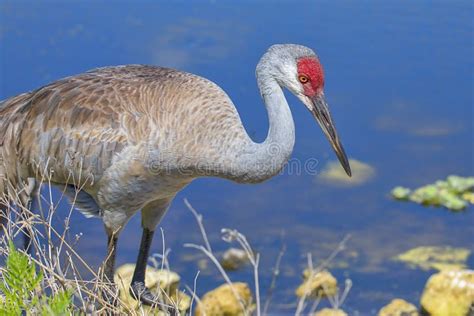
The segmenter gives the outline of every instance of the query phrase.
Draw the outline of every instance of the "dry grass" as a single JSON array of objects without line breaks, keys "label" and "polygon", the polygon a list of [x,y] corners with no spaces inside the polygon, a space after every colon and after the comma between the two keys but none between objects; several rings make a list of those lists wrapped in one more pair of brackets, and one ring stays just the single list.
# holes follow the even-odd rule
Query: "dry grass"
[{"label": "dry grass", "polygon": [[[50,178],[44,176],[39,183],[40,188],[44,184],[47,189],[38,195],[38,208],[30,211],[28,205],[32,202],[26,193],[27,186],[20,190],[9,190],[8,195],[0,196],[0,204],[3,209],[3,224],[3,232],[0,232],[0,254],[3,258],[7,258],[9,254],[9,242],[18,239],[26,234],[30,236],[31,240],[28,253],[25,253],[35,265],[37,269],[43,276],[41,287],[43,292],[52,295],[65,291],[73,293],[73,314],[80,314],[94,315],[111,314],[144,315],[143,310],[132,310],[121,300],[115,284],[104,280],[102,267],[95,269],[88,264],[74,248],[81,238],[81,234],[72,236],[70,232],[70,222],[71,214],[74,210],[75,200],[71,202],[61,226],[52,220],[57,217],[59,201],[53,199],[52,189]],[[161,267],[168,268],[165,252],[163,253]],[[73,183],[78,183],[77,190],[81,190],[81,179],[74,179]],[[85,271],[89,276],[85,280],[82,275]],[[4,273],[4,267],[0,267],[0,273]],[[111,300],[105,300],[103,296],[109,296]],[[60,200],[64,198],[64,190]],[[116,301],[115,305],[109,302]]]},{"label": "dry grass", "polygon": [[[122,305],[114,288],[111,284],[103,280],[102,269],[96,270],[89,265],[75,250],[75,246],[80,239],[81,235],[70,236],[70,220],[71,214],[74,209],[74,200],[68,211],[62,225],[53,225],[53,221],[58,211],[58,202],[53,200],[51,182],[47,178],[42,180],[40,184],[49,184],[46,194],[38,195],[39,208],[31,211],[27,208],[28,201],[23,190],[9,190],[9,195],[1,198],[0,203],[6,206],[4,225],[4,231],[0,238],[0,254],[6,258],[9,254],[9,241],[15,240],[27,233],[31,239],[29,251],[30,260],[36,265],[38,271],[43,274],[42,288],[53,295],[65,290],[73,292],[74,310],[78,313],[91,314],[109,312],[124,312],[134,314]],[[103,299],[101,293],[105,293],[118,299],[119,306],[115,306]],[[82,279],[81,271],[85,271],[92,276],[89,280]]]},{"label": "dry grass", "polygon": [[[237,243],[245,252],[252,267],[254,283],[255,299],[256,308],[253,314],[257,316],[264,315],[268,315],[268,311],[276,285],[282,258],[285,254],[286,248],[284,242],[276,259],[275,265],[273,269],[272,278],[269,288],[268,288],[263,310],[261,308],[261,303],[259,279],[259,262],[260,254],[253,251],[251,246],[244,235],[235,229],[224,228],[220,231],[222,240],[228,243]],[[197,249],[203,253],[214,264],[224,280],[230,287],[235,297],[240,304],[243,313],[245,314],[247,310],[238,294],[233,287],[233,283],[228,275],[213,252],[203,222],[203,217],[185,198],[184,202],[195,218],[200,229],[204,245],[190,244],[184,244],[185,247]],[[308,260],[307,267],[312,274],[310,278],[328,267],[339,253],[345,249],[350,236],[346,236],[338,245],[331,254],[316,267],[313,266],[311,253],[307,255]],[[316,310],[320,302],[320,298],[314,301],[310,304],[308,292],[297,301],[294,315],[298,316],[304,314],[312,315]],[[341,307],[348,295],[352,287],[352,280],[346,279],[343,291],[333,296],[327,296],[332,308],[337,309]],[[329,293],[325,288],[323,291]]]},{"label": "dry grass", "polygon": [[[9,253],[9,241],[13,240],[26,233],[31,236],[30,257],[43,276],[42,285],[44,291],[53,295],[66,290],[73,293],[74,314],[83,314],[94,315],[107,313],[112,314],[145,315],[143,310],[131,310],[122,302],[114,286],[110,283],[104,281],[102,268],[95,270],[75,251],[75,247],[82,235],[71,236],[69,220],[74,209],[73,200],[62,225],[53,225],[53,219],[57,214],[59,202],[53,200],[50,178],[43,178],[39,184],[47,184],[47,190],[40,197],[39,209],[30,211],[27,206],[29,201],[25,192],[29,187],[19,191],[11,190],[9,195],[1,197],[0,204],[9,205],[3,232],[0,237],[0,255],[6,258]],[[254,252],[246,237],[235,229],[224,228],[221,232],[223,240],[228,243],[236,243],[244,250],[251,264],[256,307],[254,312],[256,316],[267,315],[276,286],[281,262],[286,250],[284,243],[279,253],[272,274],[272,280],[266,294],[265,302],[261,302],[260,292],[259,267],[260,254]],[[202,215],[197,212],[186,199],[185,203],[196,219],[203,238],[203,245],[191,244],[185,244],[185,247],[197,249],[206,255],[213,263],[222,276],[225,282],[232,286],[232,281],[213,252],[203,222]],[[150,261],[156,268],[169,269],[164,234],[161,229],[163,253],[151,256]],[[295,303],[295,315],[315,311],[320,301],[310,302],[305,296]],[[323,270],[345,246],[346,237],[326,261],[316,268],[312,266],[311,256],[308,255],[308,267],[313,271]],[[193,281],[193,287],[186,286],[188,294],[192,296],[192,301],[189,314],[192,314],[193,304],[199,303],[199,297],[195,294],[198,283],[198,270]],[[340,296],[330,298],[330,303],[335,307],[340,307],[347,295],[351,287],[351,281],[347,280],[345,289]],[[113,305],[103,299],[102,292],[114,298],[118,305]],[[93,277],[84,280],[80,271],[85,271]],[[233,291],[243,310],[246,310],[236,291]],[[84,183],[81,179],[77,179],[78,184]],[[1,273],[5,268],[0,268]],[[80,189],[81,185],[75,185]]]}]

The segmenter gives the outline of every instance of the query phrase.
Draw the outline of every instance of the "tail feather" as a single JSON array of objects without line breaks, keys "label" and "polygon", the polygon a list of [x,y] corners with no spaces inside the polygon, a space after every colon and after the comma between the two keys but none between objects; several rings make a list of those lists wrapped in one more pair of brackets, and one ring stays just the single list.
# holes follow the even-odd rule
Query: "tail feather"
[{"label": "tail feather", "polygon": [[86,218],[95,217],[102,217],[102,212],[100,208],[92,196],[83,190],[79,190],[73,185],[68,184],[65,189],[64,193],[68,198],[71,204],[74,204],[74,207],[82,213]]}]

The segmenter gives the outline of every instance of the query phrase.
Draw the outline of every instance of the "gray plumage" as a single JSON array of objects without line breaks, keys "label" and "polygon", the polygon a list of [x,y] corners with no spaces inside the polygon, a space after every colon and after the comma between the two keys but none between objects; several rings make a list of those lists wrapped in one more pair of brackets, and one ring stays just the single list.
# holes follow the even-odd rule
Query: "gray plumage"
[{"label": "gray plumage", "polygon": [[[189,73],[154,66],[132,65],[102,68],[59,80],[34,91],[15,96],[0,103],[0,177],[0,193],[7,194],[7,190],[20,186],[29,178],[38,178],[49,172],[53,183],[67,185],[66,194],[77,200],[77,207],[88,216],[97,215],[102,217],[109,236],[117,236],[130,217],[138,210],[142,210],[142,224],[145,230],[153,231],[177,193],[194,179],[203,176],[216,176],[243,183],[256,183],[266,180],[279,172],[291,155],[295,139],[294,123],[281,87],[286,87],[307,105],[308,101],[298,80],[297,62],[301,57],[318,59],[312,50],[302,45],[273,45],[263,56],[256,69],[257,82],[268,113],[270,129],[264,143],[254,143],[246,132],[235,107],[225,92],[211,81]],[[76,189],[79,187],[84,188],[76,197]]]}]

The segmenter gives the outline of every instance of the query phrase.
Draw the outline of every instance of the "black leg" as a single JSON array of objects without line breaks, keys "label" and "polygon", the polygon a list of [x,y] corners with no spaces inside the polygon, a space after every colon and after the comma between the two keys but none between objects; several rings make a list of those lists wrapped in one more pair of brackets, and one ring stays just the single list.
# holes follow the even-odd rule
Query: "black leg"
[{"label": "black leg", "polygon": [[[22,229],[23,241],[23,250],[27,253],[31,255],[31,239],[30,232],[24,229],[23,231]],[[28,216],[32,213],[33,209],[34,196],[29,196],[26,205],[28,212],[28,214],[24,215],[24,220],[26,220]]]},{"label": "black leg", "polygon": [[[26,208],[26,213],[24,209],[20,208],[20,216],[23,217],[23,220],[27,221],[28,219],[33,213],[34,202],[37,201],[37,197],[39,190],[39,186],[34,178],[28,178],[23,191],[20,195],[20,199],[22,203]],[[23,240],[23,248],[25,252],[31,254],[31,234],[30,236],[31,231],[24,229],[22,230]]]},{"label": "black leg", "polygon": [[132,280],[132,283],[138,281],[144,283],[145,279],[145,275],[146,267],[150,249],[154,234],[154,231],[144,228],[142,233],[142,237],[134,273]]},{"label": "black leg", "polygon": [[159,306],[164,311],[168,312],[168,315],[179,315],[179,311],[175,308],[162,300],[162,295],[155,296],[145,285],[145,275],[150,248],[156,227],[165,213],[172,199],[170,197],[165,199],[159,199],[149,203],[141,210],[142,220],[142,228],[143,228],[141,241],[135,269],[130,288],[130,294],[139,300],[142,304],[147,305]]},{"label": "black leg", "polygon": [[116,234],[114,233],[108,233],[107,254],[107,256],[104,263],[104,275],[106,279],[106,281],[113,282],[114,278],[115,261],[116,255],[117,242],[118,238]]},{"label": "black leg", "polygon": [[118,236],[117,233],[112,232],[107,229],[106,228],[108,240],[107,245],[107,256],[104,262],[104,281],[111,284],[108,289],[102,289],[102,297],[113,306],[118,306],[117,296],[118,298],[117,290],[114,283],[113,285],[114,279],[115,261]]},{"label": "black leg", "polygon": [[[6,233],[7,231],[8,222],[9,218],[9,206],[4,204],[1,201],[0,203],[0,227],[3,233]],[[1,191],[0,193],[1,195]]]},{"label": "black leg", "polygon": [[143,304],[150,305],[157,304],[157,299],[145,286],[145,275],[147,262],[149,254],[150,247],[153,239],[154,231],[144,228],[142,233],[142,237],[138,255],[130,289],[131,295],[134,297],[139,299]]}]

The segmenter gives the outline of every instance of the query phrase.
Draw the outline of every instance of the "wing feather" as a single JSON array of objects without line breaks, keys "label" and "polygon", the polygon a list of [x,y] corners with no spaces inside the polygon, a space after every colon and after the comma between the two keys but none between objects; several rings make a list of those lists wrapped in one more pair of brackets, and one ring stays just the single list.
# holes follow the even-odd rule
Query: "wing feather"
[{"label": "wing feather", "polygon": [[68,183],[70,176],[100,178],[113,163],[115,156],[128,147],[150,145],[156,150],[172,153],[174,158],[199,165],[203,162],[219,159],[225,150],[232,151],[233,147],[250,141],[243,127],[238,114],[230,99],[216,84],[195,75],[166,68],[135,65],[102,68],[56,81],[37,90],[11,98],[0,103],[0,145],[3,141],[2,153],[10,173],[18,179],[34,176],[38,170],[53,170],[56,183]]},{"label": "wing feather", "polygon": [[139,128],[132,122],[125,127],[122,123],[125,117],[134,119],[129,110],[139,98],[129,86],[147,84],[142,82],[124,80],[124,76],[133,76],[133,69],[122,68],[120,71],[104,68],[94,71],[62,79],[34,91],[5,100],[0,105],[0,131],[2,136],[1,143],[8,143],[5,156],[17,161],[23,166],[37,164],[40,169],[53,169],[59,182],[63,182],[69,176],[72,169],[76,174],[84,171],[97,177],[110,165],[114,155],[121,151],[125,146],[136,142],[133,129]]}]

